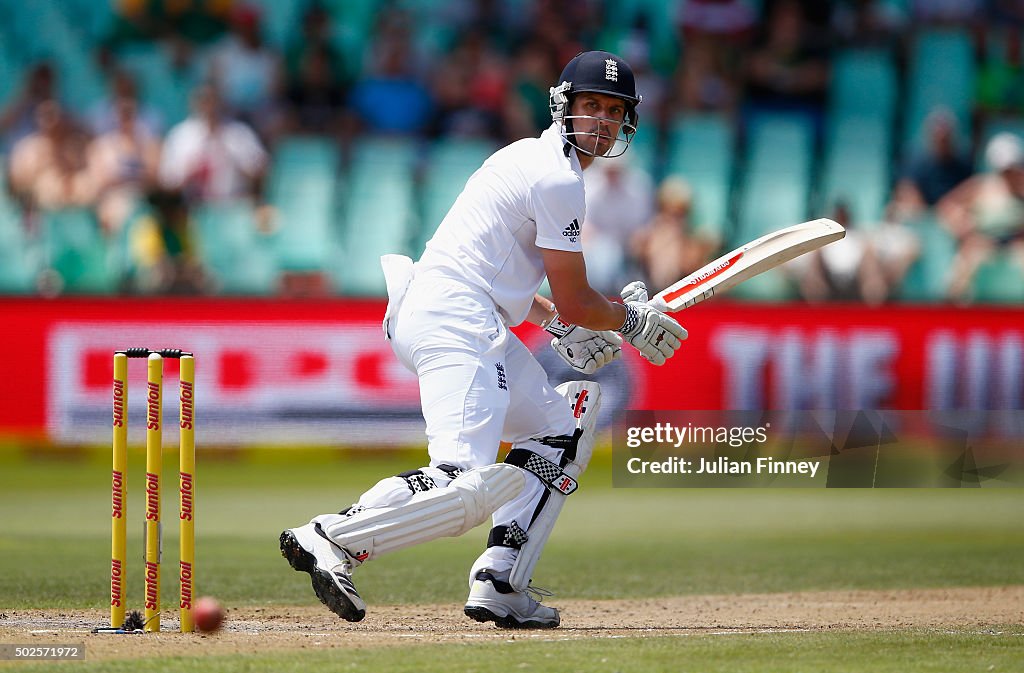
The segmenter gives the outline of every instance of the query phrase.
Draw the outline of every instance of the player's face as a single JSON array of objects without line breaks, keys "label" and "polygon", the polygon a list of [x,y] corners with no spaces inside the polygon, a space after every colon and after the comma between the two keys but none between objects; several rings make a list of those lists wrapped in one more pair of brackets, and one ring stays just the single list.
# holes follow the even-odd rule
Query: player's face
[{"label": "player's face", "polygon": [[571,110],[573,129],[576,133],[576,143],[595,156],[603,156],[612,148],[626,114],[626,106],[622,99],[599,93],[583,92],[575,97]]}]

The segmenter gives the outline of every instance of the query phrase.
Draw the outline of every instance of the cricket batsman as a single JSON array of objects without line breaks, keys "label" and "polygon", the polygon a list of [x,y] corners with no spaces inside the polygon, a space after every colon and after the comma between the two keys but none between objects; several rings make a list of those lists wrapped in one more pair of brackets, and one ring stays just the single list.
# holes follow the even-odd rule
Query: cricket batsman
[{"label": "cricket batsman", "polygon": [[[398,360],[417,375],[428,442],[429,465],[381,480],[344,511],[317,516],[308,524],[281,533],[280,550],[293,568],[311,574],[313,591],[334,613],[349,621],[361,621],[367,609],[352,580],[353,570],[380,555],[444,536],[458,536],[493,517],[487,546],[470,568],[466,616],[508,628],[551,628],[559,625],[559,611],[539,602],[536,596],[548,594],[531,586],[532,573],[563,503],[573,491],[592,454],[600,391],[596,384],[584,380],[551,387],[544,370],[510,328],[528,320],[553,334],[552,346],[573,369],[589,374],[620,356],[623,340],[654,365],[662,365],[680,346],[687,332],[673,319],[641,301],[612,302],[589,286],[580,235],[585,209],[583,172],[597,159],[622,155],[635,135],[640,99],[630,65],[612,53],[590,50],[571,59],[550,91],[551,126],[538,137],[517,141],[491,155],[470,179],[417,262],[392,254],[382,258],[389,300],[382,327]],[[500,441],[513,445],[504,462],[496,463]],[[546,275],[554,302],[536,294]]]}]

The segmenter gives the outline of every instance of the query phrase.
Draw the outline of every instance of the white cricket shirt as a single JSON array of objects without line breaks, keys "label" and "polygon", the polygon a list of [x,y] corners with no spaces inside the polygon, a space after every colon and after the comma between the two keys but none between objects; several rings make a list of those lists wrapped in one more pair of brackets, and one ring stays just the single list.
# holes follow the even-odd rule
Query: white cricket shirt
[{"label": "white cricket shirt", "polygon": [[429,242],[416,267],[416,274],[454,279],[480,288],[489,295],[508,324],[517,325],[525,319],[545,274],[540,248],[582,252],[581,227],[585,213],[585,195],[582,170],[574,149],[567,158],[558,125],[553,124],[539,138],[521,139],[496,152],[474,173]]}]

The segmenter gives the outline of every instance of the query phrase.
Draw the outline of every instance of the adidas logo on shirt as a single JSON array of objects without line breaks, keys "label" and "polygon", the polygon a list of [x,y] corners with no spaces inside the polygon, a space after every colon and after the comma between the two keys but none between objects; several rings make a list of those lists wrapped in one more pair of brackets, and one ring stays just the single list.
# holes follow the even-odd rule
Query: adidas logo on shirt
[{"label": "adidas logo on shirt", "polygon": [[573,219],[573,221],[563,230],[562,235],[568,239],[572,244],[577,242],[581,231],[581,227],[577,219]]}]

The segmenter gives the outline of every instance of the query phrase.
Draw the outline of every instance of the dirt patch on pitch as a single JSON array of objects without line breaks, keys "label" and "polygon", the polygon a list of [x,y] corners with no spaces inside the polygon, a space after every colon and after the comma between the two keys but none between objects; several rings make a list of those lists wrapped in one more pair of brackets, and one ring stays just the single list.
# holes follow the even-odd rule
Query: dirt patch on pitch
[{"label": "dirt patch on pitch", "polygon": [[[373,606],[365,621],[353,625],[336,618],[323,607],[299,607],[229,608],[226,628],[213,635],[164,633],[128,636],[91,634],[89,630],[107,619],[104,611],[7,611],[0,613],[0,643],[49,644],[86,643],[88,660],[247,653],[287,650],[365,648],[426,643],[469,643],[518,639],[547,640],[585,639],[603,637],[648,637],[768,631],[854,629],[880,630],[953,627],[960,629],[1024,623],[1024,586],[996,587],[891,591],[845,591],[725,596],[690,596],[621,601],[552,601],[562,612],[562,627],[551,631],[513,632],[474,622],[462,615],[460,606]],[[164,617],[164,629],[177,627],[170,611]]]}]

